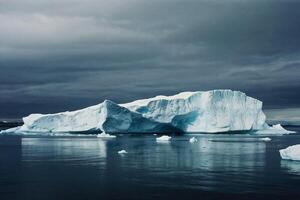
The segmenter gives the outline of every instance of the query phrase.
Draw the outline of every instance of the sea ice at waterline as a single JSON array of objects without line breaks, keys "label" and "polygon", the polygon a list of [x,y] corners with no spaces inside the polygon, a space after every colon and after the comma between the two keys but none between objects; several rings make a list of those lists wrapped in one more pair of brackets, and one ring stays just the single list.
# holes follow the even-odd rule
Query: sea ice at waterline
[{"label": "sea ice at waterline", "polygon": [[191,143],[194,143],[198,141],[195,137],[193,137],[189,139],[190,144]]},{"label": "sea ice at waterline", "polygon": [[287,160],[296,160],[300,161],[300,144],[298,144],[296,145],[290,146],[284,149],[279,150],[281,158]]},{"label": "sea ice at waterline", "polygon": [[282,124],[275,124],[277,125],[267,126],[266,128],[259,130],[256,131],[256,133],[261,134],[288,134],[297,133],[294,131],[292,131],[284,129],[281,125]]},{"label": "sea ice at waterline", "polygon": [[242,92],[229,90],[212,90],[210,91],[184,92],[171,96],[157,96],[153,98],[139,100],[124,104],[117,104],[111,101],[107,100],[100,104],[75,111],[50,114],[32,114],[23,118],[24,124],[19,127],[2,131],[2,133],[16,132],[25,134],[29,132],[46,133],[81,132],[97,131],[99,130],[108,133],[150,133],[199,132],[214,133],[232,131],[257,131],[257,133],[290,133],[281,127],[277,126],[270,127],[265,123],[266,117],[262,110],[262,102],[249,96]]},{"label": "sea ice at waterline", "polygon": [[122,150],[118,151],[118,154],[127,154],[127,151],[125,150]]},{"label": "sea ice at waterline", "polygon": [[271,138],[267,137],[263,138],[261,138],[259,139],[265,142],[267,142],[271,141]]},{"label": "sea ice at waterline", "polygon": [[162,142],[166,142],[171,140],[171,137],[166,135],[164,135],[155,139],[157,140],[155,141]]},{"label": "sea ice at waterline", "polygon": [[97,134],[97,138],[116,138],[116,136],[115,135],[111,135],[104,132],[100,133],[102,134]]}]

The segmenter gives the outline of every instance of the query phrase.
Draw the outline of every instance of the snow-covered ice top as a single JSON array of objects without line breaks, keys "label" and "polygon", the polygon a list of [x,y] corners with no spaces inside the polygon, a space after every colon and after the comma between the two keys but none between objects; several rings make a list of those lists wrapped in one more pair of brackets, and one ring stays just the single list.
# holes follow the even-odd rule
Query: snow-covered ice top
[{"label": "snow-covered ice top", "polygon": [[16,129],[11,130],[20,132],[42,132],[46,133],[53,132],[75,132],[96,131],[100,130],[109,133],[145,133],[162,132],[166,133],[177,132],[207,132],[211,133],[233,131],[238,131],[267,130],[279,132],[281,133],[285,131],[282,127],[269,127],[265,122],[266,117],[262,110],[262,102],[238,91],[226,90],[213,90],[209,91],[184,92],[171,96],[157,96],[153,98],[139,100],[124,104],[117,104],[111,101],[107,100],[100,104],[75,111],[52,114],[32,114],[23,118],[24,125]]},{"label": "snow-covered ice top", "polygon": [[291,160],[296,160],[300,161],[300,144],[298,144],[296,145],[290,146],[285,149],[283,149],[279,150],[280,154],[282,159]]}]

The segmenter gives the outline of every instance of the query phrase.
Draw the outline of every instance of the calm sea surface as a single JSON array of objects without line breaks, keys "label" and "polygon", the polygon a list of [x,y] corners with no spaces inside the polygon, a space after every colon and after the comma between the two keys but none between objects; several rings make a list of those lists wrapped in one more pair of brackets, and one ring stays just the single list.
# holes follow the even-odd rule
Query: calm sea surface
[{"label": "calm sea surface", "polygon": [[[300,135],[270,136],[272,142],[264,142],[258,139],[265,136],[243,135],[239,134],[231,135],[197,135],[198,142],[193,144],[188,141],[191,135],[173,137],[170,143],[157,143],[154,135],[120,135],[115,139],[106,140],[93,137],[34,137],[0,136],[0,200],[26,199],[31,200],[86,199],[214,199],[278,199],[291,198],[300,199],[300,162],[294,161],[285,161],[281,160],[278,150],[287,146],[300,143]],[[129,153],[121,156],[117,152],[124,149]]]}]

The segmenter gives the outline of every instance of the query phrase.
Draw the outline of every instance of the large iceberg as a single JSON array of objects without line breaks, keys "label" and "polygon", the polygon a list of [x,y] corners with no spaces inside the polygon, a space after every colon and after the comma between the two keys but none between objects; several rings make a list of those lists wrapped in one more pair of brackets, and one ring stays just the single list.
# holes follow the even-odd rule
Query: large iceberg
[{"label": "large iceberg", "polygon": [[[234,131],[249,131],[272,130],[265,122],[266,118],[262,110],[262,102],[238,91],[226,90],[210,90],[212,91],[185,92],[172,96],[157,96],[153,98],[139,100],[124,104],[117,104],[111,101],[107,100],[100,104],[76,111],[51,114],[32,114],[23,118],[24,124],[23,126],[3,132],[15,131],[13,132],[41,132],[45,133],[50,132],[74,132],[97,131],[103,131],[109,133],[126,133],[175,132],[201,132],[212,133]],[[275,129],[279,132],[285,132],[286,130]]]}]

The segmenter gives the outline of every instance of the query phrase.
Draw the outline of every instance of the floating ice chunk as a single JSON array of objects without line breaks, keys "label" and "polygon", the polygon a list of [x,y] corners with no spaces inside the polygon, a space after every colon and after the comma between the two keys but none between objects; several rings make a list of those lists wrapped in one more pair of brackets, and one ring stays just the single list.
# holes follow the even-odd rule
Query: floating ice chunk
[{"label": "floating ice chunk", "polygon": [[275,130],[281,131],[287,133],[295,133],[295,131],[290,131],[285,129],[280,125],[282,124],[275,124],[277,125],[273,125],[271,128]]},{"label": "floating ice chunk", "polygon": [[195,137],[193,137],[189,139],[190,144],[191,143],[194,143],[198,141]]},{"label": "floating ice chunk", "polygon": [[116,136],[115,135],[111,135],[104,132],[100,133],[102,134],[97,134],[97,138],[116,138]]},{"label": "floating ice chunk", "polygon": [[171,140],[171,137],[166,135],[164,135],[155,139],[157,140],[155,141],[160,142],[166,142]]},{"label": "floating ice chunk", "polygon": [[282,159],[289,160],[295,160],[300,161],[300,144],[298,144],[296,145],[290,146],[285,149],[283,149],[279,150],[280,154]]},{"label": "floating ice chunk", "polygon": [[127,151],[125,150],[122,150],[118,151],[118,154],[127,154]]},{"label": "floating ice chunk", "polygon": [[261,138],[259,139],[265,142],[267,142],[271,141],[271,138],[267,137],[263,138]]}]

